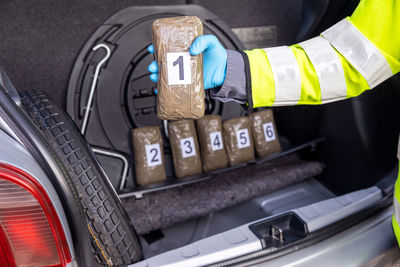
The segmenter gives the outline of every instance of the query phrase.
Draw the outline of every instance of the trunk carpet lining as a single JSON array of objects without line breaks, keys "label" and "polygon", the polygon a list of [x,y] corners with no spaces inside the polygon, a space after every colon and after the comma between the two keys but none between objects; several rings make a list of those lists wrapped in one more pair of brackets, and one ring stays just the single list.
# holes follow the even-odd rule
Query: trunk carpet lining
[{"label": "trunk carpet lining", "polygon": [[318,162],[301,160],[295,155],[291,155],[280,158],[258,165],[251,165],[216,175],[212,179],[179,187],[169,189],[146,194],[140,200],[134,197],[121,199],[138,234],[144,234],[157,229],[166,228],[174,224],[198,217],[204,216],[211,212],[215,212],[222,209],[238,204],[255,197],[262,195],[320,174],[324,170],[324,165]]}]

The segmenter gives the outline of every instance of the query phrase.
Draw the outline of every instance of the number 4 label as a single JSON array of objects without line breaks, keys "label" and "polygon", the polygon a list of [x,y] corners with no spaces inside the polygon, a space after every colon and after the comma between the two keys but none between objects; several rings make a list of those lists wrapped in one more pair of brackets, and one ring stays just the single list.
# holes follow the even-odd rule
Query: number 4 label
[{"label": "number 4 label", "polygon": [[263,128],[266,142],[274,141],[276,138],[273,125],[272,121],[267,123],[263,124]]},{"label": "number 4 label", "polygon": [[181,148],[183,158],[187,158],[196,155],[196,151],[193,137],[190,137],[182,139],[180,141]]},{"label": "number 4 label", "polygon": [[190,52],[175,52],[173,53],[167,53],[167,63],[168,81],[168,85],[191,84],[191,77]]},{"label": "number 4 label", "polygon": [[237,141],[237,145],[239,149],[245,148],[250,146],[250,142],[249,133],[247,128],[243,129],[241,129],[237,131],[236,132]]},{"label": "number 4 label", "polygon": [[147,145],[145,145],[146,154],[147,164],[149,167],[161,165],[162,163],[161,151],[159,142],[155,144]]},{"label": "number 4 label", "polygon": [[210,133],[210,137],[211,147],[213,151],[215,151],[223,149],[223,146],[222,135],[220,131],[216,131],[218,132],[214,132]]}]

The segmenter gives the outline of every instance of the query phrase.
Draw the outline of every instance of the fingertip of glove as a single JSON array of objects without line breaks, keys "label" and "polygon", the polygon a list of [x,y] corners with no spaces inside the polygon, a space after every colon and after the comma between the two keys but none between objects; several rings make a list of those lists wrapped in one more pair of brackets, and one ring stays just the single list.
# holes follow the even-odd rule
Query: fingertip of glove
[{"label": "fingertip of glove", "polygon": [[158,72],[158,67],[156,61],[152,61],[148,67],[148,71],[153,73]]},{"label": "fingertip of glove", "polygon": [[150,75],[150,80],[156,83],[158,80],[158,74],[154,73],[153,73],[151,74]]},{"label": "fingertip of glove", "polygon": [[190,54],[194,56],[200,54],[196,40],[195,40],[189,50]]},{"label": "fingertip of glove", "polygon": [[153,44],[152,44],[148,46],[147,49],[149,53],[154,54],[154,48]]}]

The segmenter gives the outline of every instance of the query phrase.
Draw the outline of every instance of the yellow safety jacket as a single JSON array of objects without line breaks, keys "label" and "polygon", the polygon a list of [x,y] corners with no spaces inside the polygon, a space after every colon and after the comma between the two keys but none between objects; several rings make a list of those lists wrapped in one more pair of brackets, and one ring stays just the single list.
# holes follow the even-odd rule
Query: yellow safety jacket
[{"label": "yellow safety jacket", "polygon": [[[341,21],[325,31],[319,36],[295,45],[245,51],[250,71],[250,89],[248,93],[249,105],[253,107],[293,105],[302,104],[321,104],[357,96],[366,90],[372,89],[382,82],[400,71],[400,0],[361,0],[360,4],[351,16]],[[395,184],[394,205],[394,212],[392,220],[393,230],[400,245],[400,180],[399,176]]]}]

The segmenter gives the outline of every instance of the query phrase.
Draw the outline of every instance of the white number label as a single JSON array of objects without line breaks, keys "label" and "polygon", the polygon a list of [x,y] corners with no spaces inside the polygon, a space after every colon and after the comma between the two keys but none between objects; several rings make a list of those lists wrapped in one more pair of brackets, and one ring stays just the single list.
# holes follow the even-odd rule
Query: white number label
[{"label": "white number label", "polygon": [[213,151],[215,151],[223,149],[223,144],[222,135],[220,131],[216,131],[218,132],[214,132],[210,133],[210,137],[211,147]]},{"label": "white number label", "polygon": [[246,129],[243,129],[236,131],[237,143],[239,149],[245,148],[250,146],[250,142],[249,135],[247,127]]},{"label": "white number label", "polygon": [[196,155],[196,151],[193,137],[190,137],[182,139],[180,141],[181,148],[183,158],[187,158]]},{"label": "white number label", "polygon": [[266,142],[274,141],[276,138],[273,125],[272,121],[267,123],[263,124],[263,129],[265,137]]},{"label": "white number label", "polygon": [[168,81],[168,85],[191,84],[191,77],[190,56],[190,52],[177,52],[175,53],[167,53],[167,63]]},{"label": "white number label", "polygon": [[161,153],[160,144],[158,143],[154,144],[148,145],[145,146],[146,153],[147,165],[150,167],[160,165],[162,164],[162,160]]}]

